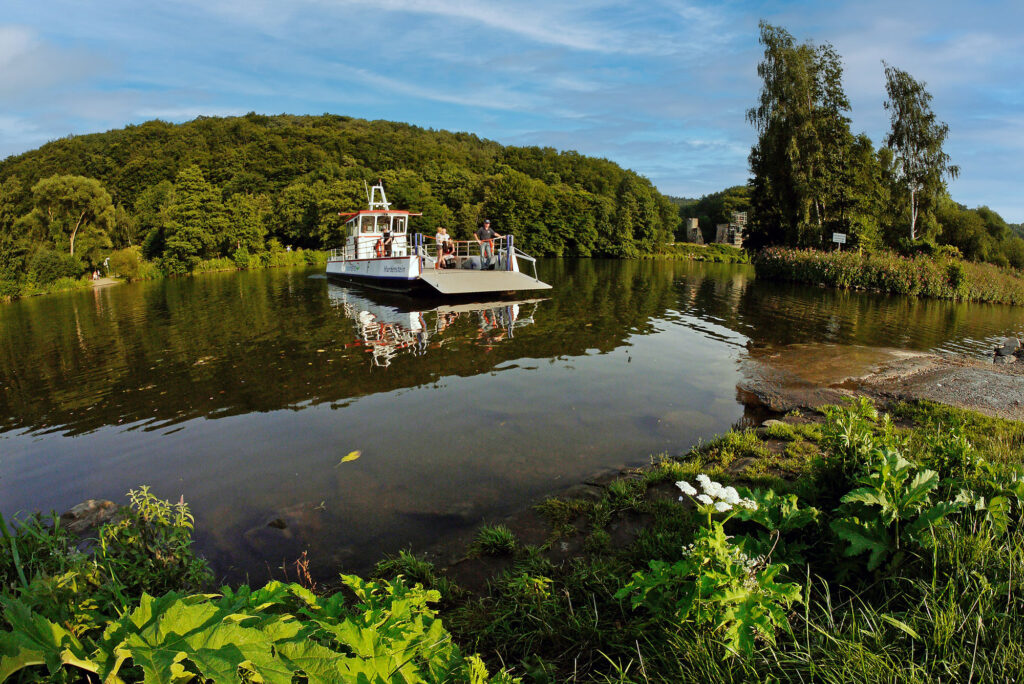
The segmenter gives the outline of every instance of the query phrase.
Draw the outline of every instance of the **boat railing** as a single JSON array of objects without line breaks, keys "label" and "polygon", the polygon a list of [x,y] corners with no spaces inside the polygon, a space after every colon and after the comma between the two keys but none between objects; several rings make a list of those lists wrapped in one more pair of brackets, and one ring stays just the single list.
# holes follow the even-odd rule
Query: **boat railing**
[{"label": "boat railing", "polygon": [[[514,255],[516,260],[523,259],[531,263],[533,270],[533,278],[537,280],[536,259],[515,247],[513,236],[508,235],[487,241],[488,244],[474,240],[456,240],[450,237],[447,242],[451,245],[456,268],[462,268],[466,260],[477,256],[482,262],[489,251],[491,258],[496,258],[499,268],[506,270],[515,270],[507,257],[510,254]],[[438,245],[434,237],[430,236],[421,236],[419,240],[414,242],[416,253],[425,258],[425,266],[433,267],[439,258]]]}]

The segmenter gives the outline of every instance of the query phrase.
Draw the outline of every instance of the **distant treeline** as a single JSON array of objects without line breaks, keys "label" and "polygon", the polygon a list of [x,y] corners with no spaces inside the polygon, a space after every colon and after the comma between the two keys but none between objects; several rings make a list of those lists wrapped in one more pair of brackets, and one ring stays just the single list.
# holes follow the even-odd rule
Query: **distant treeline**
[{"label": "distant treeline", "polygon": [[285,248],[326,249],[344,240],[339,212],[365,208],[364,182],[382,179],[394,207],[424,212],[415,228],[430,234],[441,224],[458,238],[467,238],[486,215],[501,234],[514,233],[520,247],[535,254],[633,257],[654,252],[672,236],[679,223],[677,208],[644,178],[609,161],[547,148],[508,147],[467,134],[428,130],[405,124],[333,116],[248,115],[228,118],[201,117],[184,125],[155,121],[104,133],[69,137],[0,162],[0,281],[12,282],[73,275],[98,265],[111,251],[139,246],[143,257],[165,273],[188,273],[204,260],[227,257],[239,262]]}]

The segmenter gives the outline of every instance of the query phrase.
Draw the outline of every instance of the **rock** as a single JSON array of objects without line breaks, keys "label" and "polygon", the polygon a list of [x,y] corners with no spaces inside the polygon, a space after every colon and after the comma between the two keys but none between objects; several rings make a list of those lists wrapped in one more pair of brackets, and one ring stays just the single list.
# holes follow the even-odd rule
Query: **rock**
[{"label": "rock", "polygon": [[734,461],[728,466],[727,471],[730,474],[735,475],[739,474],[754,463],[755,463],[756,459],[752,457],[742,457]]},{"label": "rock", "polygon": [[776,419],[768,419],[761,423],[760,427],[765,428],[770,428],[776,426],[785,426],[786,424],[784,421]]},{"label": "rock", "polygon": [[998,364],[1007,364],[1014,363],[1017,359],[1017,357],[1012,355],[1002,356],[1004,355],[996,355],[993,359],[993,363]]},{"label": "rock", "polygon": [[75,506],[60,515],[61,525],[76,535],[81,535],[91,529],[97,529],[104,524],[112,520],[118,514],[119,506],[112,501],[90,499]]},{"label": "rock", "polygon": [[274,519],[267,523],[267,526],[270,527],[281,530],[287,529],[287,523],[283,519],[278,517]]},{"label": "rock", "polygon": [[585,484],[578,484],[560,493],[559,496],[566,499],[588,499],[593,501],[597,501],[603,498],[603,489]]},{"label": "rock", "polygon": [[1013,355],[1021,349],[1021,342],[1016,338],[1006,338],[1001,346],[995,349],[996,356],[1008,357]]}]

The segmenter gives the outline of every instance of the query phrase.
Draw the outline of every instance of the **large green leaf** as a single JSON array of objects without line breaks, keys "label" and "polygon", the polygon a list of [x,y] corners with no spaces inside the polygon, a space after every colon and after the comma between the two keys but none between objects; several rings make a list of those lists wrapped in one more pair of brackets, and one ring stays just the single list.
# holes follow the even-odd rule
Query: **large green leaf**
[{"label": "large green leaf", "polygon": [[939,483],[939,476],[935,471],[929,470],[922,470],[915,476],[910,485],[904,492],[901,497],[899,503],[899,509],[904,510],[913,509],[926,502],[929,494]]},{"label": "large green leaf", "polygon": [[893,550],[892,543],[886,528],[876,521],[861,522],[858,518],[843,518],[832,522],[831,527],[838,536],[849,544],[848,548],[843,553],[848,556],[855,556],[867,551],[870,555],[868,565],[869,571],[877,568],[889,553]]},{"label": "large green leaf", "polygon": [[0,603],[6,620],[13,626],[13,632],[0,631],[0,682],[4,681],[13,674],[26,667],[45,665],[52,676],[66,664],[97,673],[98,667],[87,655],[83,646],[75,636],[61,626],[34,613],[23,603],[16,599],[0,596]]}]

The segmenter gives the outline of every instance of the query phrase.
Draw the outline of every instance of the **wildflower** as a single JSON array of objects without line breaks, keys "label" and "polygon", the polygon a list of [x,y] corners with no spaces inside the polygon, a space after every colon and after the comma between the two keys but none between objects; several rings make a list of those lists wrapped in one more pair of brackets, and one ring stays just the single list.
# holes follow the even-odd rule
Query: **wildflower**
[{"label": "wildflower", "polygon": [[694,496],[697,494],[697,490],[688,482],[684,480],[676,482],[676,485],[681,491],[689,496]]},{"label": "wildflower", "polygon": [[754,511],[758,510],[758,504],[754,501],[747,498],[742,498],[738,503],[739,506],[748,510]]},{"label": "wildflower", "polygon": [[732,509],[732,505],[723,501],[715,502],[715,510],[719,512],[726,512]]},{"label": "wildflower", "polygon": [[701,473],[696,476],[696,479],[701,488],[707,491],[708,487],[710,486],[711,482],[710,478],[704,473]]},{"label": "wildflower", "polygon": [[710,505],[714,503],[714,501],[711,497],[706,494],[701,494],[696,497],[698,501],[706,505]]},{"label": "wildflower", "polygon": [[720,495],[720,498],[724,501],[732,505],[737,505],[740,501],[739,495],[736,489],[730,486],[722,488]]}]

